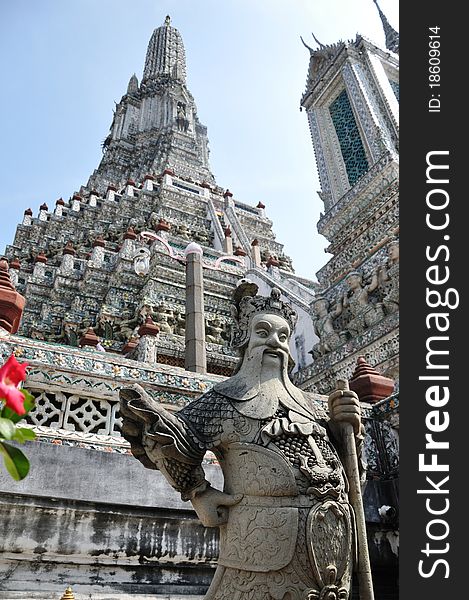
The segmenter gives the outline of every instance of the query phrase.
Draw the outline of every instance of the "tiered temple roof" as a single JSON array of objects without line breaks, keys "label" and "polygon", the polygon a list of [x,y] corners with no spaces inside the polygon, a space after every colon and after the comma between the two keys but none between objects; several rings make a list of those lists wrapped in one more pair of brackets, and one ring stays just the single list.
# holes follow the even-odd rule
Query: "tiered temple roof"
[{"label": "tiered temple roof", "polygon": [[[198,119],[194,100],[186,85],[185,53],[181,36],[167,18],[164,25],[155,30],[149,42],[142,82],[132,75],[127,91],[116,108],[101,162],[86,184],[66,201],[59,198],[52,209],[44,202],[35,214],[27,208],[22,224],[18,226],[13,244],[7,247],[6,254],[10,261],[10,274],[17,288],[27,299],[20,333],[33,338],[76,346],[91,325],[105,349],[118,352],[128,350],[127,344],[150,315],[159,327],[159,361],[182,366],[184,353],[185,277],[182,262],[184,249],[192,240],[201,245],[204,251],[206,336],[209,346],[209,370],[229,375],[235,360],[227,348],[230,332],[229,298],[237,282],[251,266],[268,270],[273,265],[287,274],[292,272],[291,261],[275,238],[270,221],[261,202],[255,207],[239,202],[230,192],[217,185],[209,167],[207,131]],[[136,256],[148,256],[149,271],[142,276],[136,268]]]}]

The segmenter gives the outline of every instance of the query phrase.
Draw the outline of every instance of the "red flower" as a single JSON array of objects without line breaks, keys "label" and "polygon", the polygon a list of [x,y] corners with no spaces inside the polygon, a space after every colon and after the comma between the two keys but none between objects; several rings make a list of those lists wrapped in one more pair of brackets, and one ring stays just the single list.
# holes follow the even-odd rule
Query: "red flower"
[{"label": "red flower", "polygon": [[21,416],[26,412],[23,405],[25,399],[23,394],[17,387],[20,382],[26,380],[26,373],[27,363],[19,363],[12,354],[0,369],[0,400],[5,400],[8,407]]}]

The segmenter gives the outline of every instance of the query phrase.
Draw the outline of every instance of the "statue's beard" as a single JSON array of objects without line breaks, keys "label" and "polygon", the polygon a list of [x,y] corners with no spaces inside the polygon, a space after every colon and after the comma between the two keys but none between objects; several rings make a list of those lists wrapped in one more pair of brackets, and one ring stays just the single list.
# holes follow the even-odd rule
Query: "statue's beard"
[{"label": "statue's beard", "polygon": [[236,385],[228,393],[235,391],[231,397],[239,395],[237,399],[241,401],[236,407],[241,414],[255,418],[265,418],[273,416],[279,407],[289,396],[285,383],[287,375],[288,356],[286,352],[269,349],[264,346],[259,346],[252,348],[247,348],[241,365],[237,373],[230,382]]},{"label": "statue's beard", "polygon": [[311,420],[312,415],[305,403],[302,391],[294,386],[288,376],[289,354],[283,350],[278,350],[279,358],[277,367],[273,357],[267,357],[264,352],[270,349],[264,345],[252,348],[248,346],[245,351],[241,364],[237,372],[230,378],[215,385],[214,390],[230,398],[235,401],[234,407],[243,415],[255,418],[267,418],[275,413],[279,405],[283,406],[295,420],[302,419]]},{"label": "statue's beard", "polygon": [[252,348],[247,348],[238,372],[245,377],[258,379],[260,375],[260,382],[277,377],[282,380],[287,376],[287,370],[289,358],[286,352],[282,350],[266,348],[264,345]]}]

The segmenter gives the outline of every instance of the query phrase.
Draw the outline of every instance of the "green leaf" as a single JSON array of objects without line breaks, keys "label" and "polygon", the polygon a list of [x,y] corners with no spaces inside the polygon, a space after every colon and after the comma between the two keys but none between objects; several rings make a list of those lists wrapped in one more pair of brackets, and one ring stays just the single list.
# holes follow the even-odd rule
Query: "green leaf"
[{"label": "green leaf", "polygon": [[15,434],[12,439],[20,443],[24,443],[26,441],[30,441],[36,439],[36,435],[34,431],[28,428],[21,428],[17,427],[15,433]]},{"label": "green leaf", "polygon": [[35,406],[35,398],[30,392],[23,388],[19,389],[23,394],[25,398],[24,407],[27,412],[31,411]]},{"label": "green leaf", "polygon": [[19,415],[14,411],[8,407],[4,406],[0,414],[1,417],[8,419],[14,423],[16,423],[22,419],[25,415]]},{"label": "green leaf", "polygon": [[27,413],[32,410],[35,406],[35,398],[28,391],[23,388],[19,390],[23,393],[25,399],[24,404],[24,408],[26,412],[24,415],[19,415],[9,407],[4,406],[0,413],[0,417],[3,417],[8,419],[15,423],[19,422],[21,419],[25,418]]},{"label": "green leaf", "polygon": [[6,418],[0,417],[0,437],[9,440],[13,438],[16,432],[16,428],[14,424],[10,419]]},{"label": "green leaf", "polygon": [[0,442],[0,454],[3,455],[5,467],[15,481],[23,480],[29,472],[29,462],[27,458],[21,450],[4,442]]}]

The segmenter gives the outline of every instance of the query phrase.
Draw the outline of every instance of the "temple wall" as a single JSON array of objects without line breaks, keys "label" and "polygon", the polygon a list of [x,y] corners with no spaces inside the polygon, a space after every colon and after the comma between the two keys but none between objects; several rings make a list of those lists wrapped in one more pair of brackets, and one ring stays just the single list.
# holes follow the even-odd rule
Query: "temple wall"
[{"label": "temple wall", "polygon": [[[145,469],[131,455],[56,445],[45,442],[27,443],[25,450],[31,461],[31,474],[21,482],[13,482],[4,471],[0,471],[0,518],[5,532],[0,538],[0,600],[35,598],[42,600],[59,599],[67,585],[72,585],[77,600],[138,599],[148,597],[173,599],[190,597],[195,600],[203,595],[210,584],[218,555],[218,530],[201,526],[189,504],[181,501],[179,495],[171,489],[159,472]],[[379,518],[376,507],[396,499],[396,482],[368,481],[364,498],[369,535],[369,547],[373,568],[379,575],[377,582],[385,590],[396,584],[392,579],[392,569],[398,563],[392,527],[385,528]],[[214,487],[222,488],[222,476],[218,466],[208,464],[204,468]]]},{"label": "temple wall", "polygon": [[[218,554],[218,529],[202,527],[189,503],[183,503],[177,493],[170,488],[159,472],[145,469],[130,455],[63,446],[42,442],[32,442],[24,449],[31,461],[31,474],[21,482],[13,482],[2,469],[0,473],[0,518],[4,531],[0,541],[0,598],[10,598],[10,592],[18,593],[36,591],[45,599],[71,585],[76,594],[110,593],[122,598],[121,594],[131,594],[133,599],[140,594],[171,594],[196,596],[205,592],[211,581]],[[215,486],[222,487],[222,477],[218,466],[206,465],[206,473]]]}]

